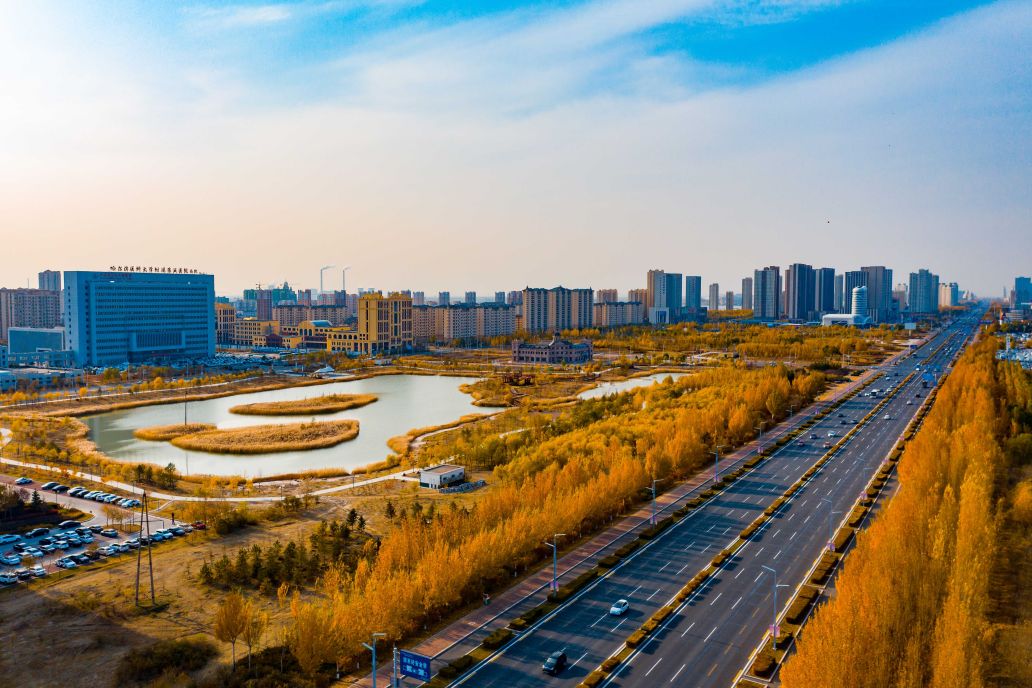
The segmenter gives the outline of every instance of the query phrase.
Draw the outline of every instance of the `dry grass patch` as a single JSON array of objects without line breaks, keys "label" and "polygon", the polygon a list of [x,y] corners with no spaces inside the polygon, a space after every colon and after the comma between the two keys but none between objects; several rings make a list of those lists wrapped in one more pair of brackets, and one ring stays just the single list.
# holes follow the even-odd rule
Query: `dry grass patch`
[{"label": "dry grass patch", "polygon": [[178,424],[146,427],[134,430],[133,435],[138,439],[150,441],[169,441],[182,436],[215,429],[216,425],[205,423],[187,423],[183,424]]},{"label": "dry grass patch", "polygon": [[374,394],[331,394],[308,399],[271,402],[262,402],[233,406],[229,410],[233,414],[272,416],[325,414],[334,413],[364,406],[377,401],[378,397]]},{"label": "dry grass patch", "polygon": [[172,444],[180,448],[215,453],[240,454],[255,454],[324,448],[354,439],[359,433],[359,422],[353,420],[263,425],[240,428],[208,430],[172,439]]}]

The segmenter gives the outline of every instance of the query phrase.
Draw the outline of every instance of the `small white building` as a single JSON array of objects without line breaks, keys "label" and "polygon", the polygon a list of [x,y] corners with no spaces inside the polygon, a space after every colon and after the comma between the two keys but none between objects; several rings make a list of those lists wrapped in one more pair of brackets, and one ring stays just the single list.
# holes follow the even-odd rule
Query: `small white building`
[{"label": "small white building", "polygon": [[465,478],[465,472],[464,467],[446,464],[439,465],[420,469],[419,480],[420,487],[438,489],[464,482]]}]

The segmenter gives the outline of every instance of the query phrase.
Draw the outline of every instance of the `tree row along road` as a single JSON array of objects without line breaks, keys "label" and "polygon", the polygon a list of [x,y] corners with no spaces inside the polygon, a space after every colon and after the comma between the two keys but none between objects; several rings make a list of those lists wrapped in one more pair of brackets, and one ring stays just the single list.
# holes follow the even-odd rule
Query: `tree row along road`
[{"label": "tree row along road", "polygon": [[[604,685],[633,686],[728,686],[766,632],[774,613],[772,577],[761,565],[778,570],[778,582],[795,588],[827,543],[829,519],[834,527],[854,502],[915,414],[925,393],[919,373],[896,394],[789,503],[672,616]],[[842,424],[838,412],[849,420],[859,420],[880,402],[877,398],[857,396],[700,508],[695,510],[632,557],[451,685],[510,687],[551,685],[574,686],[620,648],[628,635],[675,596],[686,583],[825,453],[822,446],[830,430],[841,436],[851,427]],[[897,384],[918,366],[947,361],[944,350],[928,361],[922,357],[948,340],[962,341],[975,324],[969,319],[939,333],[915,355],[885,369],[899,375],[890,379]],[[565,651],[572,665],[558,677],[546,677],[539,668],[544,659],[555,650]],[[609,607],[618,599],[629,599],[630,611],[618,618],[608,616]],[[778,606],[783,607],[790,589],[783,589]]]}]

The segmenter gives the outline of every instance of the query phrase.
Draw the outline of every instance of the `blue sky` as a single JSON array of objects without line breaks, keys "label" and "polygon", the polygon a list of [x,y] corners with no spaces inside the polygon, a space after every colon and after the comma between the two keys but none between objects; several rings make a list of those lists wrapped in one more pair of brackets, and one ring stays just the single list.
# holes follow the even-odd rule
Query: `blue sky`
[{"label": "blue sky", "polygon": [[[903,276],[924,266],[981,293],[996,294],[1013,275],[1032,273],[1032,66],[1032,10],[1029,3],[856,0],[590,0],[558,3],[314,0],[282,3],[9,3],[0,27],[0,76],[8,95],[0,112],[0,201],[14,249],[0,256],[0,276],[14,284],[41,267],[73,268],[173,258],[216,273],[220,291],[235,292],[259,280],[312,284],[325,261],[352,265],[352,285],[451,291],[519,288],[528,283],[638,288],[652,266],[689,273],[731,286],[757,266],[798,261],[847,269],[884,262]],[[36,237],[59,238],[41,253]]]}]

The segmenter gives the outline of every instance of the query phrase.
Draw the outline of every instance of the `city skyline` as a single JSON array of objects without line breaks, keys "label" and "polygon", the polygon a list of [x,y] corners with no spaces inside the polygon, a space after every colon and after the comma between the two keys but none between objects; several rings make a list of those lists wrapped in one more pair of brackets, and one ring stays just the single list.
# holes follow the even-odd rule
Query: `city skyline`
[{"label": "city skyline", "polygon": [[[24,260],[46,239],[47,264],[102,270],[112,263],[181,264],[216,273],[223,294],[277,279],[306,284],[322,255],[351,265],[349,285],[454,285],[479,291],[542,284],[636,287],[660,245],[671,270],[706,275],[707,283],[738,284],[755,266],[803,261],[817,265],[851,266],[885,263],[900,275],[923,266],[980,294],[996,296],[1032,251],[1029,187],[1031,69],[1023,54],[1032,34],[1032,9],[1025,3],[916,3],[904,9],[884,3],[799,3],[605,2],[465,8],[443,3],[300,3],[277,5],[134,5],[115,23],[100,6],[35,4],[8,7],[0,36],[0,69],[12,107],[0,116],[11,137],[2,155],[5,241],[0,270],[11,287],[37,279]],[[527,245],[549,247],[529,260],[516,259]],[[451,278],[460,255],[465,279]]]}]

